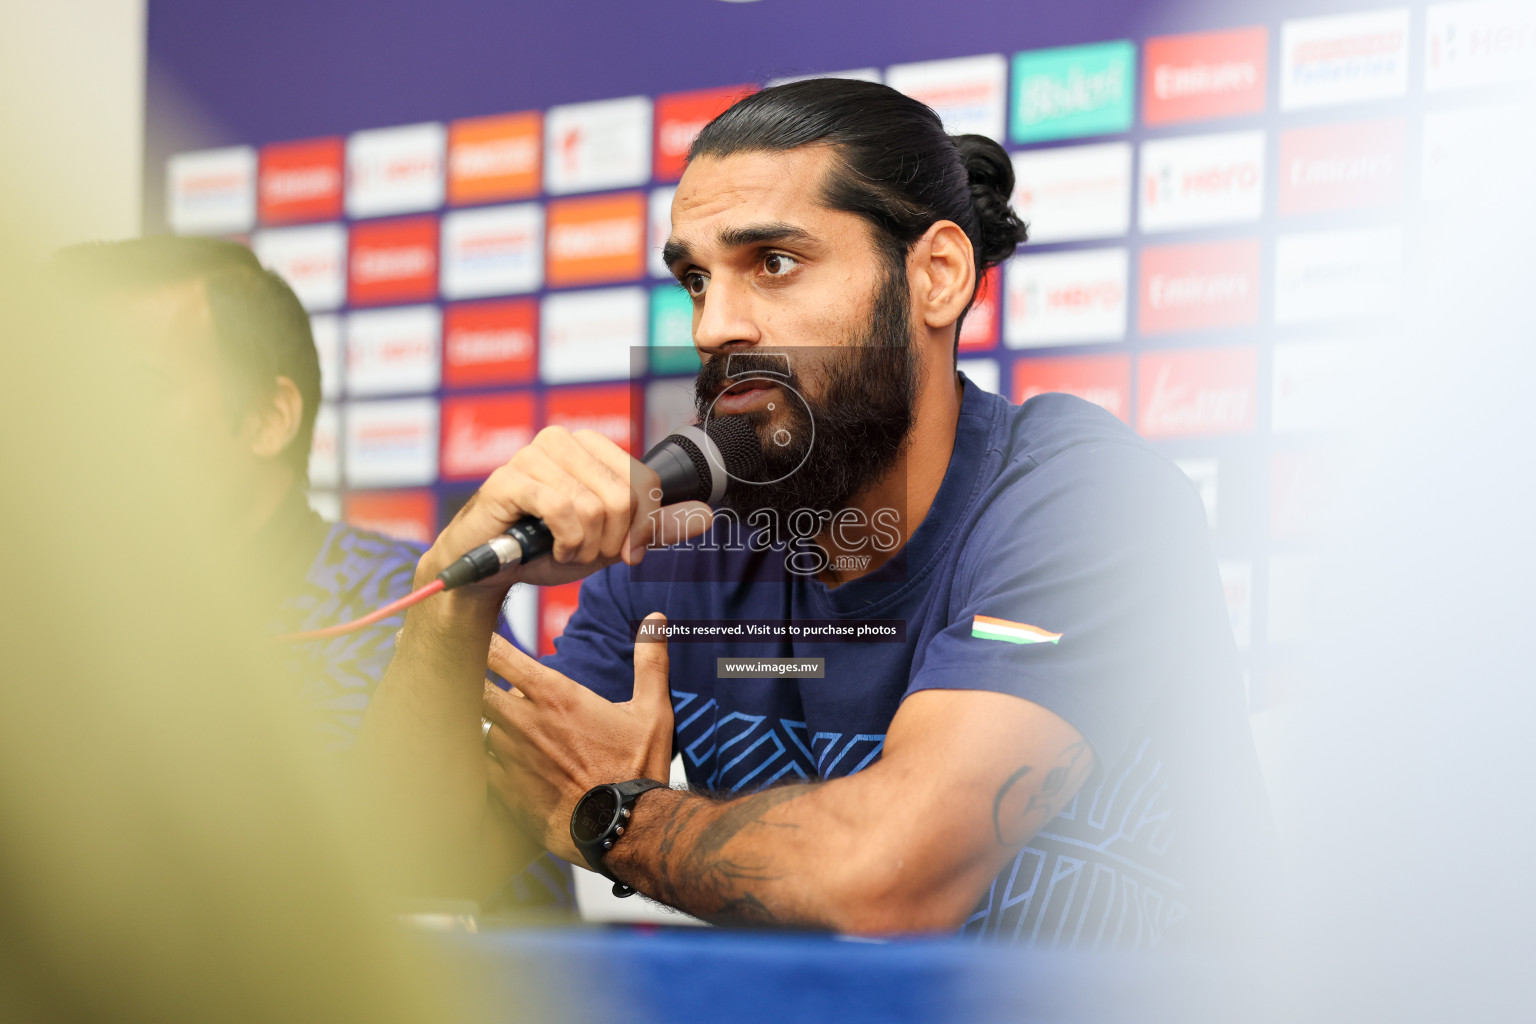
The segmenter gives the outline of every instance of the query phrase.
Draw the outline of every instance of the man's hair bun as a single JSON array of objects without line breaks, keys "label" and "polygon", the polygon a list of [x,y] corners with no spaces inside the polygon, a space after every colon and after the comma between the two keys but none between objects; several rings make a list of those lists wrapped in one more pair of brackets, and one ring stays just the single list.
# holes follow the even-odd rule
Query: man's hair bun
[{"label": "man's hair bun", "polygon": [[1011,158],[997,142],[985,136],[966,134],[953,137],[968,178],[971,197],[977,220],[978,262],[985,267],[997,265],[1013,256],[1017,246],[1027,241],[1027,225],[1019,218],[1010,204],[1015,182]]}]

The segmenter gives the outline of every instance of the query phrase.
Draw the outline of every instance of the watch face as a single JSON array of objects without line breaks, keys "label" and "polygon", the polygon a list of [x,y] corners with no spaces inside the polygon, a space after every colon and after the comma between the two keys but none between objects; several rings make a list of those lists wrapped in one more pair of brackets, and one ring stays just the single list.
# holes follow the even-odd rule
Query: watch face
[{"label": "watch face", "polygon": [[614,819],[619,807],[619,799],[612,787],[600,787],[586,794],[576,807],[572,821],[572,833],[575,840],[582,843],[595,842],[607,831]]}]

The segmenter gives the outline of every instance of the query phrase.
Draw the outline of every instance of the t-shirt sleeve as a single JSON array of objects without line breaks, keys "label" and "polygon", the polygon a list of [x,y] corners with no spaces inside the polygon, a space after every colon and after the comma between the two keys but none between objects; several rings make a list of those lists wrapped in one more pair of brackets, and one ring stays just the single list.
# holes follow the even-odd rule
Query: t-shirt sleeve
[{"label": "t-shirt sleeve", "polygon": [[554,640],[556,653],[539,660],[611,701],[629,701],[633,688],[633,644],[629,624],[633,616],[628,606],[628,587],[621,573],[626,567],[620,564],[598,571],[581,583],[577,608],[568,621],[561,636]]},{"label": "t-shirt sleeve", "polygon": [[1117,759],[1169,687],[1199,670],[1197,660],[1230,655],[1232,644],[1202,506],[1184,475],[1156,454],[1127,445],[1106,445],[1061,453],[1005,487],[961,542],[947,623],[921,653],[906,694],[928,689],[971,689],[1010,693],[1049,709],[1079,730],[1103,764]]}]

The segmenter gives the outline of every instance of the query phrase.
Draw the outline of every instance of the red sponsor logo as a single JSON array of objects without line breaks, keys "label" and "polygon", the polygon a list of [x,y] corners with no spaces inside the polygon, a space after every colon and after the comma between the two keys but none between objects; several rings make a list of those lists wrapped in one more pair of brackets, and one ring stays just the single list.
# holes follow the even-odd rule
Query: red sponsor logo
[{"label": "red sponsor logo", "polygon": [[1037,395],[1048,393],[1070,394],[1099,405],[1123,420],[1129,422],[1130,408],[1130,360],[1128,354],[1078,357],[1022,358],[1014,365],[1013,400],[1018,405]]},{"label": "red sponsor logo", "polygon": [[1281,134],[1278,206],[1280,214],[1303,214],[1348,208],[1393,205],[1403,198],[1406,155],[1406,125],[1402,119],[1329,125],[1289,130]]},{"label": "red sponsor logo", "polygon": [[659,181],[674,181],[680,178],[685,168],[688,150],[703,127],[738,100],[754,91],[755,87],[749,84],[659,96],[655,104],[654,175]]},{"label": "red sponsor logo", "polygon": [[448,387],[467,387],[483,385],[532,382],[538,373],[536,345],[538,312],[537,302],[531,298],[449,305],[444,312],[444,380]]},{"label": "red sponsor logo", "polygon": [[1257,239],[1151,247],[1141,250],[1139,286],[1139,328],[1144,334],[1250,324],[1258,321],[1260,286],[1260,244]]},{"label": "red sponsor logo", "polygon": [[437,293],[438,249],[438,219],[434,217],[414,217],[399,220],[375,223],[360,223],[353,226],[349,241],[349,302],[355,305],[371,305],[430,299]]},{"label": "red sponsor logo", "polygon": [[480,396],[446,398],[443,405],[441,471],[445,479],[477,479],[485,477],[508,461],[513,454],[530,443],[535,431],[534,398],[529,392]]},{"label": "red sponsor logo", "polygon": [[596,386],[555,388],[546,392],[545,417],[547,425],[564,427],[574,432],[580,430],[593,430],[612,440],[626,451],[633,453],[632,438],[638,436],[636,411],[638,404],[632,400],[629,383],[620,383]]},{"label": "red sponsor logo", "polygon": [[405,490],[401,491],[351,492],[344,497],[343,515],[346,522],[358,528],[370,530],[390,536],[430,544],[436,535],[436,502],[431,490]]},{"label": "red sponsor logo", "polygon": [[999,322],[997,300],[1002,288],[1001,267],[993,267],[983,277],[974,301],[963,322],[958,341],[959,351],[972,351],[993,349],[997,344]]},{"label": "red sponsor logo", "polygon": [[562,634],[569,620],[578,607],[580,580],[567,584],[539,588],[538,643],[538,653],[540,657],[556,654],[554,640]]},{"label": "red sponsor logo", "polygon": [[1148,439],[1238,433],[1252,430],[1255,424],[1257,359],[1256,348],[1249,346],[1229,348],[1144,353],[1140,358],[1138,373],[1138,431]]},{"label": "red sponsor logo", "polygon": [[1144,77],[1144,116],[1149,125],[1260,113],[1265,109],[1267,77],[1267,31],[1263,26],[1243,29],[1152,38],[1146,43]]},{"label": "red sponsor logo", "polygon": [[343,197],[344,140],[338,137],[267,145],[261,149],[258,194],[259,219],[269,224],[335,219],[341,217]]}]

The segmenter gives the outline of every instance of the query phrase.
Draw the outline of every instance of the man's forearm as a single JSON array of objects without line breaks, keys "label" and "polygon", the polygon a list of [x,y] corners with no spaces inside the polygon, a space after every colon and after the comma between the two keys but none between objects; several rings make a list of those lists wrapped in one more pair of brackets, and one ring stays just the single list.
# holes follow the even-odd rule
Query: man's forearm
[{"label": "man's forearm", "polygon": [[654,790],[641,796],[635,808],[632,827],[607,856],[611,871],[645,895],[704,919],[724,924],[822,928],[839,927],[828,890],[836,884],[836,840],[823,829],[801,829],[802,820],[815,814],[807,805],[822,786],[801,784],[776,787],[736,800],[719,800],[673,790]]}]

